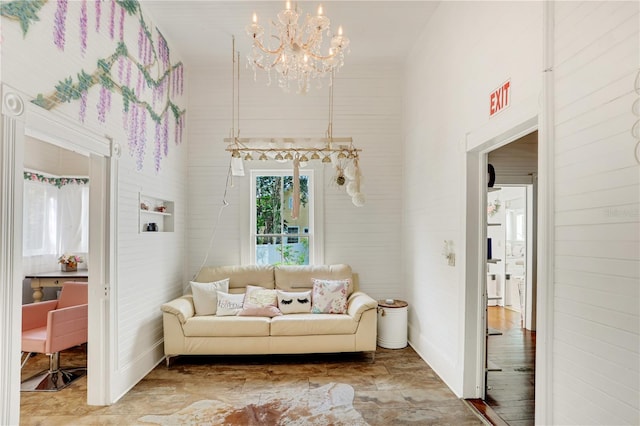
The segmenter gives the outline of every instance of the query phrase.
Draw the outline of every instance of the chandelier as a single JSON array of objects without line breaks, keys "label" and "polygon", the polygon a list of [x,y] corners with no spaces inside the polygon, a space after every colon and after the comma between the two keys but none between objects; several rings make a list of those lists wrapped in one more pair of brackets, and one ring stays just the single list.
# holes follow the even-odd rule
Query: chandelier
[{"label": "chandelier", "polygon": [[[275,33],[269,34],[268,40],[275,40],[275,43],[264,42],[265,30],[258,22],[257,14],[253,13],[253,22],[246,27],[247,34],[252,37],[253,43],[252,51],[248,56],[249,63],[254,70],[254,80],[258,69],[268,71],[270,85],[271,81],[271,70],[275,71],[278,80],[279,86],[285,90],[289,90],[291,82],[297,82],[298,93],[307,93],[311,80],[325,77],[328,73],[332,83],[333,73],[343,66],[345,50],[348,52],[349,39],[342,34],[342,27],[338,27],[338,33],[332,35],[329,18],[323,14],[323,9],[321,4],[315,16],[308,15],[302,17],[302,11],[292,7],[290,1],[286,1],[285,9],[280,11],[277,15],[277,21],[270,21]],[[325,42],[324,34],[331,39]]]},{"label": "chandelier", "polygon": [[230,130],[230,137],[224,138],[224,142],[228,144],[225,150],[231,153],[230,173],[234,176],[244,176],[244,162],[256,160],[263,161],[274,161],[282,163],[292,162],[294,173],[294,212],[297,212],[299,198],[295,195],[299,187],[299,180],[295,178],[299,173],[299,169],[306,166],[310,162],[316,160],[331,166],[336,171],[331,181],[337,188],[344,188],[355,206],[360,207],[365,204],[365,197],[361,190],[362,175],[359,164],[359,157],[362,150],[354,147],[352,137],[333,137],[333,111],[334,85],[329,86],[329,120],[325,137],[283,137],[254,137],[240,138],[239,114],[240,110],[239,81],[240,76],[239,65],[240,59],[239,54],[235,49],[235,38],[233,38],[232,85],[232,126]]}]

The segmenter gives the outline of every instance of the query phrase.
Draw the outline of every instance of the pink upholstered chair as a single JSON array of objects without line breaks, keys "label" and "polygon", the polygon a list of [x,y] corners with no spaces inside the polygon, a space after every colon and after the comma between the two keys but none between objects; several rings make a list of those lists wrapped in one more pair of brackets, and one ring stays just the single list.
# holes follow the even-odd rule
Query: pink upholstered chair
[{"label": "pink upholstered chair", "polygon": [[57,391],[67,386],[76,379],[86,375],[86,367],[67,369],[61,369],[59,365],[60,351],[82,344],[87,342],[88,316],[88,296],[87,283],[65,282],[58,300],[54,300],[24,305],[22,309],[22,341],[21,348],[23,355],[27,353],[21,366],[24,366],[32,353],[44,353],[49,355],[49,370],[45,370],[22,382],[21,390],[26,391]]}]

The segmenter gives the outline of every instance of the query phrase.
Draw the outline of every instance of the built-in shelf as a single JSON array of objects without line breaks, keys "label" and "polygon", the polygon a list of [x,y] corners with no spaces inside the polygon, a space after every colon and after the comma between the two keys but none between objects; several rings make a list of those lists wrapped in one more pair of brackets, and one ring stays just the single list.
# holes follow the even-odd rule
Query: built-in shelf
[{"label": "built-in shelf", "polygon": [[487,192],[492,192],[499,191],[503,188],[499,187],[488,187],[487,190]]},{"label": "built-in shelf", "polygon": [[[153,233],[174,232],[174,221],[173,217],[175,205],[174,202],[157,197],[139,193],[139,233]],[[153,230],[154,226],[149,224],[155,224],[155,231]]]},{"label": "built-in shelf", "polygon": [[500,226],[503,224],[499,223],[487,223],[487,226]]},{"label": "built-in shelf", "polygon": [[153,215],[166,216],[172,216],[172,213],[156,211],[141,209],[141,212],[145,214]]},{"label": "built-in shelf", "polygon": [[501,261],[501,259],[487,259],[487,263],[495,264]]}]

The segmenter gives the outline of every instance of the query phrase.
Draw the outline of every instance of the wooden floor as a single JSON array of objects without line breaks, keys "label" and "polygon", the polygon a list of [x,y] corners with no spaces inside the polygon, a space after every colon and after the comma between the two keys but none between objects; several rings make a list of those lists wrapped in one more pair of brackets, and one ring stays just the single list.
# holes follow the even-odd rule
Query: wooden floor
[{"label": "wooden floor", "polygon": [[502,370],[498,371],[489,371],[487,379],[488,388],[485,402],[508,424],[512,426],[534,425],[535,385],[535,360],[536,334],[521,327],[520,313],[500,307],[488,307],[488,328],[500,331],[502,335],[490,335],[488,339],[487,350],[489,364]]}]

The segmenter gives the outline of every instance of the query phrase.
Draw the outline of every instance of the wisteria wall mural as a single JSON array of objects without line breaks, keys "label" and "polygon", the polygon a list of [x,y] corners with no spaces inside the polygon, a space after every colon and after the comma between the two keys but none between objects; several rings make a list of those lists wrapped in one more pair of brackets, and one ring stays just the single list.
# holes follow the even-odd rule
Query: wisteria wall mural
[{"label": "wisteria wall mural", "polygon": [[[111,113],[112,98],[114,94],[122,98],[122,123],[126,132],[129,152],[135,159],[137,171],[142,170],[148,142],[152,144],[154,162],[156,173],[160,170],[161,160],[168,156],[170,135],[176,145],[183,141],[186,110],[175,103],[175,99],[184,94],[184,68],[182,62],[171,63],[170,50],[166,40],[157,28],[151,28],[145,20],[138,0],[80,0],[76,2],[65,0],[18,0],[0,3],[0,16],[19,22],[24,37],[27,37],[30,27],[41,23],[39,15],[45,4],[50,3],[55,7],[52,30],[52,48],[63,52],[71,46],[75,48],[76,44],[67,42],[78,36],[79,55],[84,58],[93,39],[89,34],[91,30],[114,42],[115,46],[113,53],[98,59],[93,70],[81,69],[59,81],[49,93],[39,93],[32,102],[48,110],[61,104],[78,102],[78,120],[84,124],[88,111],[95,107],[98,122],[104,124]],[[125,30],[137,27],[137,45],[133,49],[125,43],[125,39],[131,41],[132,34],[125,36]],[[88,105],[88,93],[92,90],[98,90],[98,102],[94,105]],[[152,123],[156,130],[148,135],[147,128]],[[77,25],[70,26],[69,19],[77,19]],[[76,8],[73,17],[71,11],[72,2]],[[170,134],[170,122],[174,131]],[[80,29],[72,32],[71,27]]]}]

